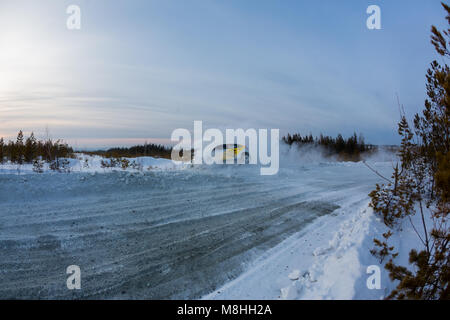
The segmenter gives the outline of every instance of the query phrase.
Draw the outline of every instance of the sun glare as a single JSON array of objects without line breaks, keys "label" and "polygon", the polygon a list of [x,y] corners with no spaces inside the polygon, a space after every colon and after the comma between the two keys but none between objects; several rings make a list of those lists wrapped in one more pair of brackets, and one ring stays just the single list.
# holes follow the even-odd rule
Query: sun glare
[{"label": "sun glare", "polygon": [[39,81],[39,70],[47,66],[50,61],[47,48],[43,45],[41,41],[36,41],[37,37],[31,30],[2,30],[0,33],[0,65],[0,99],[9,93],[30,89],[28,86]]}]

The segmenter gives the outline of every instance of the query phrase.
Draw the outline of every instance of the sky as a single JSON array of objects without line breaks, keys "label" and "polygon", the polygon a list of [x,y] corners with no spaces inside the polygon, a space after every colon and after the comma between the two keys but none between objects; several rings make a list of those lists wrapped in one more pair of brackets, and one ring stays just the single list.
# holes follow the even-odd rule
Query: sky
[{"label": "sky", "polygon": [[[0,136],[13,140],[20,129],[27,133],[34,131],[37,137],[43,137],[47,129],[52,137],[64,139],[77,148],[98,148],[136,144],[144,141],[166,143],[175,128],[193,129],[193,120],[202,120],[205,128],[279,128],[281,135],[291,132],[348,136],[355,132],[363,134],[367,142],[377,144],[394,144],[399,142],[396,131],[399,115],[397,97],[409,116],[422,110],[425,97],[425,74],[430,62],[438,58],[430,42],[430,29],[433,24],[442,29],[445,15],[439,1],[427,0],[368,1],[362,0],[335,1],[267,0],[160,0],[154,1],[66,0],[0,0]],[[368,30],[366,8],[374,3],[381,8],[381,30]],[[69,5],[78,5],[81,11],[81,30],[69,30],[65,24],[70,15],[65,12]]]}]

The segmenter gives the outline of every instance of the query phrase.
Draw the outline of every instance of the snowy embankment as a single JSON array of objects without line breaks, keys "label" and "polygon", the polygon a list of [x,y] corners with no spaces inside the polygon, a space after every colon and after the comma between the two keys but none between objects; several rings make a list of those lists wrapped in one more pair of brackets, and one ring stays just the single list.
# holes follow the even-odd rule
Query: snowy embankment
[{"label": "snowy embankment", "polygon": [[[167,170],[181,168],[185,167],[185,164],[178,162],[174,162],[170,159],[149,157],[123,158],[120,158],[128,160],[128,167],[123,170],[119,163],[118,166],[113,168],[107,168],[102,166],[102,161],[109,161],[105,158],[97,155],[92,156],[80,153],[76,153],[74,158],[60,159],[60,161],[64,160],[68,162],[66,170],[60,170],[65,172],[88,173],[104,173],[116,171],[125,171],[132,172],[154,170]],[[7,162],[0,165],[0,174],[28,174],[37,173],[33,169],[33,164],[20,164]],[[56,172],[50,169],[50,163],[43,163],[43,173]]]},{"label": "snowy embankment", "polygon": [[[240,298],[253,299],[351,299],[355,298],[359,279],[364,278],[365,270],[364,266],[370,261],[369,247],[364,247],[363,243],[368,236],[373,217],[371,210],[367,208],[367,200],[358,200],[346,207],[341,207],[333,215],[321,217],[298,234],[291,237],[269,252],[238,278],[203,298],[208,299],[236,299]],[[365,286],[358,289],[365,292],[364,296],[369,293]]]}]

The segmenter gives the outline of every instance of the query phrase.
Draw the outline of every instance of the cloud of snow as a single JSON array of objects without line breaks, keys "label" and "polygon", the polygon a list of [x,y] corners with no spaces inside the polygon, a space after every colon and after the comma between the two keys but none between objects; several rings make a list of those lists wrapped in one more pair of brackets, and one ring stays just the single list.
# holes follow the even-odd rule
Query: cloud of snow
[{"label": "cloud of snow", "polygon": [[287,167],[299,165],[304,165],[321,163],[332,162],[336,161],[336,157],[330,156],[325,157],[325,152],[324,148],[320,146],[308,145],[300,146],[293,144],[291,146],[283,142],[280,142],[280,167]]}]

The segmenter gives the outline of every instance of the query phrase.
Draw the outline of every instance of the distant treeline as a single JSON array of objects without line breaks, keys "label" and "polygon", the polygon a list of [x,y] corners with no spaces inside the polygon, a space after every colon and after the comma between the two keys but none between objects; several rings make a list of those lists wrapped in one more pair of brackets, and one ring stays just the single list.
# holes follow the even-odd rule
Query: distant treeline
[{"label": "distant treeline", "polygon": [[36,160],[49,162],[58,161],[59,158],[69,158],[73,157],[73,149],[61,140],[52,141],[52,139],[48,138],[44,140],[37,140],[32,132],[29,137],[25,138],[22,131],[19,132],[15,141],[11,141],[5,142],[3,138],[0,138],[0,163],[7,161],[19,164],[28,163],[32,163]]},{"label": "distant treeline", "polygon": [[128,147],[119,147],[111,148],[105,151],[101,150],[97,151],[83,151],[83,153],[94,155],[99,155],[108,158],[120,158],[124,157],[131,158],[138,157],[149,156],[157,158],[165,158],[170,159],[171,157],[172,148],[157,144],[150,144],[146,143],[143,145],[138,145],[127,148]]},{"label": "distant treeline", "polygon": [[370,144],[366,144],[362,135],[357,136],[356,133],[346,139],[339,133],[336,138],[329,136],[320,135],[319,137],[313,137],[312,134],[301,136],[302,135],[297,133],[293,135],[289,134],[281,139],[288,145],[307,146],[307,145],[314,146],[321,146],[326,155],[338,155],[341,159],[348,160],[359,160],[362,153],[375,151],[376,146]]}]

